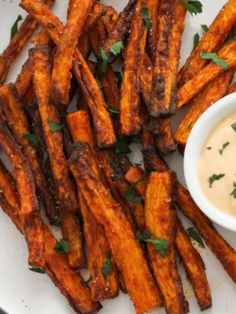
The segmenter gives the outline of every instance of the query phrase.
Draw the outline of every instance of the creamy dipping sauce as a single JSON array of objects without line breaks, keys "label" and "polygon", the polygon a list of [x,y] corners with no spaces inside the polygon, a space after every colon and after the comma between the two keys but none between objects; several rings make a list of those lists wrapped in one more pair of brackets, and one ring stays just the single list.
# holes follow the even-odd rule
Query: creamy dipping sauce
[{"label": "creamy dipping sauce", "polygon": [[198,171],[198,176],[201,188],[204,194],[213,205],[224,212],[236,216],[236,112],[227,116],[222,120],[218,124],[213,130],[203,146],[199,160]]}]

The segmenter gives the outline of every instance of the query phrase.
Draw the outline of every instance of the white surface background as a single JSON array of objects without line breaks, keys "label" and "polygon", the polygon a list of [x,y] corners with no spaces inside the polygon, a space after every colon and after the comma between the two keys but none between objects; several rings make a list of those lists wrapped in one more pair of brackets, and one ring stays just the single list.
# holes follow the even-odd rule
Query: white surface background
[{"label": "white surface background", "polygon": [[[18,232],[6,216],[0,210],[0,307],[10,314],[70,314],[74,313],[67,303],[66,299],[61,295],[47,276],[34,273],[29,271],[27,265],[27,252],[25,242],[23,238]],[[201,249],[201,254],[206,265],[207,273],[212,292],[213,302],[213,307],[205,312],[207,314],[234,314],[236,311],[236,291],[235,286],[232,281],[227,275],[220,264],[208,249]],[[182,49],[182,63],[192,49],[193,35],[197,32],[201,33],[201,24],[205,24],[209,25],[226,0],[217,0],[213,1],[201,0],[203,4],[203,13],[193,18],[187,13],[186,26]],[[0,0],[0,52],[8,44],[11,27],[15,21],[18,14],[25,14],[18,6],[19,1],[15,0]],[[104,302],[101,314],[130,314],[134,313],[133,307],[127,296],[121,294],[115,300]],[[188,300],[190,304],[190,313],[195,314],[201,313],[196,302],[193,292],[180,265],[180,269],[184,284],[184,289]],[[176,154],[168,158],[170,163],[178,173],[180,179],[183,180],[182,162],[182,158]],[[9,81],[13,81],[20,69],[23,61],[27,55],[26,50],[15,64],[14,69],[10,72]],[[62,17],[66,13],[67,0],[58,0],[53,10]],[[236,248],[236,234],[223,229],[219,227],[218,229],[223,236],[228,240],[230,244]],[[113,5],[117,8],[121,8],[128,1],[124,0],[107,0],[103,2]],[[158,309],[151,314],[163,314],[164,310]],[[188,222],[184,220],[187,227]]]}]

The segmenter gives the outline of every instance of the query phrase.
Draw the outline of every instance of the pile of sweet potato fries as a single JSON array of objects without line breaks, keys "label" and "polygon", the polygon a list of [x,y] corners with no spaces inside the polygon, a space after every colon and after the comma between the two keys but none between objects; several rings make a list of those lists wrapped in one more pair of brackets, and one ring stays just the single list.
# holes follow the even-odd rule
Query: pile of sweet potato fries
[{"label": "pile of sweet potato fries", "polygon": [[[11,163],[11,172],[0,162],[0,205],[26,239],[28,245],[30,270],[48,274],[77,313],[96,313],[101,307],[101,300],[116,298],[120,289],[129,295],[138,314],[163,306],[168,314],[183,314],[189,311],[176,261],[177,254],[183,264],[201,310],[211,307],[212,299],[203,261],[199,253],[193,245],[191,237],[204,246],[203,238],[231,278],[236,283],[236,252],[218,233],[211,222],[200,210],[164,160],[163,155],[175,151],[178,146],[183,151],[192,127],[203,112],[217,100],[226,94],[236,91],[236,85],[230,86],[236,66],[236,42],[234,38],[236,19],[236,0],[229,0],[218,14],[201,39],[196,33],[194,49],[183,68],[178,72],[182,34],[187,11],[193,14],[199,13],[204,9],[199,1],[175,0],[130,0],[120,14],[113,8],[94,0],[70,0],[68,5],[67,20],[64,25],[50,10],[55,0],[21,0],[21,6],[29,13],[0,57],[0,147]],[[10,84],[4,84],[10,69],[26,44],[32,37],[34,46],[29,52],[29,56],[15,82]],[[134,140],[141,140],[144,166],[134,165],[128,160],[129,144]],[[170,118],[187,103],[190,107],[174,135]],[[49,223],[61,229],[61,239],[56,239],[43,218],[42,213],[46,214]],[[195,225],[186,231],[178,217],[179,210]],[[86,267],[90,276],[87,281],[81,276],[79,270]],[[72,99],[76,99],[76,108],[70,106]]]}]

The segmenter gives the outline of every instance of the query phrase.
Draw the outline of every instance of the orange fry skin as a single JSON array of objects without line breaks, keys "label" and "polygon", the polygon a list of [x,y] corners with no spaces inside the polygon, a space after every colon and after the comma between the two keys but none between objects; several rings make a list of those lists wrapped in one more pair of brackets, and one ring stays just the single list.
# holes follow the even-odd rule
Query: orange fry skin
[{"label": "orange fry skin", "polygon": [[[224,72],[224,68],[212,62],[211,62],[201,70],[190,80],[186,82],[183,86],[179,88],[177,98],[178,96],[178,100],[177,109],[179,109],[185,105],[196,95],[208,84],[223,72]],[[219,50],[218,54],[217,54],[219,58],[227,62],[227,69],[230,70],[236,66],[236,60],[235,56],[236,52],[236,42],[231,43],[227,44]]]},{"label": "orange fry skin", "polygon": [[67,23],[64,27],[57,46],[56,54],[54,58],[54,64],[52,72],[51,85],[51,93],[53,101],[57,105],[63,104],[64,105],[68,105],[69,101],[70,79],[70,70],[72,66],[73,56],[76,45],[81,34],[87,17],[94,1],[95,0],[74,0],[69,4],[73,7],[70,9],[70,13],[68,17]]},{"label": "orange fry skin", "polygon": [[225,95],[228,89],[234,73],[234,70],[229,71],[225,72],[220,75],[205,88],[207,89],[204,90],[194,98],[190,104],[190,108],[178,127],[177,132],[176,130],[175,137],[176,141],[180,146],[182,152],[186,144],[192,128],[197,121],[200,116],[215,102],[221,98]]},{"label": "orange fry skin", "polygon": [[32,58],[28,58],[26,62],[24,64],[19,75],[18,75],[14,85],[15,85],[16,88],[20,99],[24,96],[28,89],[32,80]]},{"label": "orange fry skin", "polygon": [[39,213],[39,206],[37,198],[35,192],[35,188],[32,174],[30,168],[26,159],[22,153],[19,146],[15,142],[8,131],[1,121],[0,128],[0,145],[9,158],[11,162],[13,170],[14,175],[16,179],[17,191],[19,195],[20,201],[20,210],[25,236],[28,245],[29,255],[28,261],[30,265],[35,267],[44,268],[45,264],[44,255],[44,238],[43,227],[41,219]]},{"label": "orange fry skin", "polygon": [[117,21],[119,15],[116,10],[112,7],[108,7],[106,14],[102,17],[102,21],[105,27],[108,34],[112,31],[112,29]]},{"label": "orange fry skin", "polygon": [[227,94],[235,93],[236,91],[236,83],[235,83],[231,85],[229,89]]},{"label": "orange fry skin", "polygon": [[49,156],[50,165],[52,170],[60,207],[62,212],[62,230],[64,237],[68,240],[71,252],[68,255],[68,260],[71,267],[75,268],[82,267],[85,261],[82,246],[80,227],[76,212],[78,209],[78,205],[75,191],[73,183],[70,177],[69,171],[63,149],[63,142],[62,135],[60,130],[54,131],[50,128],[49,121],[53,121],[56,125],[60,125],[59,115],[55,106],[53,106],[49,99],[50,89],[50,77],[49,54],[47,47],[43,46],[38,46],[32,51],[33,59],[34,87],[37,98],[39,111],[41,119],[44,136]]},{"label": "orange fry skin", "polygon": [[176,314],[188,313],[188,304],[184,296],[182,283],[177,270],[174,245],[176,230],[176,220],[173,205],[173,194],[175,187],[175,174],[169,171],[160,173],[156,172],[151,172],[148,180],[145,199],[145,210],[146,224],[147,228],[155,238],[162,239],[168,241],[168,248],[165,255],[163,257],[158,253],[153,245],[149,243],[148,246],[149,256],[151,264],[155,277],[162,292],[165,306],[167,313]]},{"label": "orange fry skin", "polygon": [[228,0],[222,9],[218,14],[211,25],[209,27],[208,31],[204,35],[197,46],[192,52],[190,56],[181,70],[179,76],[179,81],[180,87],[188,81],[192,79],[196,73],[197,73],[204,67],[207,62],[208,61],[200,58],[200,53],[203,51],[211,52],[215,52],[221,47],[230,31],[236,22],[236,0]]},{"label": "orange fry skin", "polygon": [[[104,186],[96,175],[88,167],[88,161],[92,156],[91,152],[87,146],[83,144],[78,144],[70,159],[70,167],[79,188],[88,205],[98,220],[104,227],[106,235],[109,241],[114,258],[122,275],[129,294],[135,306],[137,313],[143,313],[160,305],[161,303],[160,297],[156,286],[149,270],[142,251],[134,235],[131,227],[119,205],[112,197],[110,193]],[[132,267],[129,266],[132,260]]]},{"label": "orange fry skin", "polygon": [[176,144],[172,127],[171,119],[169,118],[158,119],[159,131],[159,133],[155,137],[156,146],[158,150],[162,155],[166,155],[170,153],[173,153],[176,149]]}]

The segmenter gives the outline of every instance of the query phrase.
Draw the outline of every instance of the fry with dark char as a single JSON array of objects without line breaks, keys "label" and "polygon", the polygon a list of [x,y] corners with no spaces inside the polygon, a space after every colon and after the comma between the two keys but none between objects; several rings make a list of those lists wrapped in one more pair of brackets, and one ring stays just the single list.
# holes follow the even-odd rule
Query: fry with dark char
[{"label": "fry with dark char", "polygon": [[155,137],[156,146],[158,150],[161,154],[166,155],[175,151],[176,149],[176,144],[172,127],[172,123],[170,118],[164,118],[158,120],[159,132]]},{"label": "fry with dark char", "polygon": [[104,227],[115,261],[122,275],[129,294],[133,302],[137,312],[141,314],[154,308],[161,305],[161,300],[141,248],[136,239],[131,227],[119,205],[113,198],[110,193],[104,186],[94,172],[88,166],[90,158],[93,158],[88,145],[82,144],[78,144],[70,158],[70,167],[79,189],[96,218]]},{"label": "fry with dark char", "polygon": [[230,70],[220,75],[203,90],[200,94],[195,97],[191,103],[188,111],[181,122],[175,134],[175,138],[177,142],[180,147],[181,151],[183,151],[189,136],[192,128],[197,121],[199,117],[203,114],[206,109],[208,108],[215,102],[224,96],[228,90],[229,86],[234,74],[234,70]]},{"label": "fry with dark char", "polygon": [[188,81],[192,79],[196,73],[197,73],[204,67],[207,62],[207,60],[200,58],[200,53],[203,51],[207,51],[212,52],[216,51],[221,47],[228,35],[230,31],[236,22],[236,0],[228,0],[222,9],[218,14],[211,25],[209,27],[208,31],[204,35],[197,46],[192,52],[190,56],[181,70],[179,76],[179,81],[180,87]]},{"label": "fry with dark char", "polygon": [[[223,72],[226,70],[221,66],[220,66],[213,62],[211,62],[197,73],[195,75],[192,79],[186,82],[183,86],[179,88],[177,98],[178,96],[178,101],[177,110],[186,104],[206,86],[213,80]],[[221,48],[217,54],[220,60],[224,60],[227,64],[227,69],[230,70],[236,66],[236,60],[235,56],[236,52],[236,42],[234,41],[227,44]]]},{"label": "fry with dark char", "polygon": [[123,78],[121,89],[120,112],[120,117],[121,131],[122,135],[129,136],[134,135],[139,133],[141,129],[140,102],[140,89],[139,74],[140,68],[142,64],[145,52],[146,41],[147,31],[142,18],[140,11],[140,6],[137,6],[131,25],[130,36],[128,42],[126,53],[126,57],[124,65],[124,69]]},{"label": "fry with dark char", "polygon": [[184,29],[184,22],[186,11],[178,1],[161,0],[160,2],[158,18],[158,32],[155,33],[156,39],[155,55],[153,77],[153,87],[149,111],[151,116],[157,118],[171,115],[175,111],[176,103],[177,76],[178,72],[178,66],[180,55],[180,50],[182,34]]},{"label": "fry with dark char", "polygon": [[[75,51],[75,59],[73,67],[74,74],[77,79],[81,89],[84,95],[87,99],[87,103],[91,112],[93,119],[94,124],[96,129],[98,145],[102,147],[107,147],[112,145],[115,143],[116,139],[113,126],[112,121],[106,108],[104,99],[100,89],[88,65],[81,54],[77,48]],[[63,29],[63,26],[59,19],[52,14],[49,9],[38,0],[33,2],[28,0],[22,0],[21,6],[25,9],[37,19],[47,30],[55,43],[59,43],[60,33]]]},{"label": "fry with dark char", "polygon": [[231,85],[229,89],[227,94],[235,93],[236,91],[236,83],[235,83]]},{"label": "fry with dark char", "polygon": [[[55,106],[54,107],[50,101],[49,95],[50,85],[50,75],[49,52],[47,46],[38,46],[32,50],[33,60],[33,68],[34,86],[38,104],[39,111],[41,119],[44,136],[49,156],[50,165],[52,170],[60,208],[62,212],[62,220],[61,227],[64,238],[68,241],[70,249],[68,256],[69,265],[74,268],[81,267],[84,265],[84,257],[81,237],[80,226],[76,212],[78,209],[78,205],[72,180],[71,180],[63,149],[63,143],[61,131],[61,126],[59,116]],[[57,128],[55,129],[51,128],[53,124]]]},{"label": "fry with dark char", "polygon": [[6,86],[0,86],[0,101],[3,111],[5,119],[14,136],[14,137],[18,144],[20,144],[29,163],[33,176],[36,187],[36,191],[45,206],[46,213],[51,223],[53,223],[58,215],[58,211],[54,203],[54,200],[48,189],[46,180],[43,173],[43,170],[37,155],[37,149],[39,144],[39,140],[31,131],[27,117],[23,109],[22,103],[20,102],[16,91],[13,85]]},{"label": "fry with dark char", "polygon": [[22,153],[19,146],[16,143],[8,131],[3,123],[1,121],[0,126],[0,146],[8,156],[11,162],[13,170],[14,175],[16,179],[17,191],[19,195],[20,201],[20,210],[23,227],[28,247],[29,255],[28,261],[30,265],[35,267],[44,268],[45,264],[44,253],[44,234],[42,222],[39,213],[39,206],[37,198],[35,192],[35,188],[32,174],[30,168],[26,159]]},{"label": "fry with dark char", "polygon": [[151,24],[151,28],[148,35],[148,46],[151,59],[152,59],[153,62],[155,58],[156,44],[156,35],[158,31],[158,15],[160,3],[160,0],[146,0],[142,1],[142,7],[146,9],[147,9],[149,20],[150,18]]},{"label": "fry with dark char", "polygon": [[[37,21],[31,16],[27,16],[24,20],[18,31],[12,39],[7,47],[0,56],[0,84],[3,84],[6,79],[9,69],[13,62],[21,52],[24,47],[36,29],[38,25]],[[44,0],[45,5],[46,5],[50,7],[54,4],[54,0]]]},{"label": "fry with dark char", "polygon": [[182,284],[177,269],[174,246],[176,231],[176,220],[173,205],[173,197],[175,186],[175,174],[169,171],[167,172],[151,172],[148,179],[145,200],[145,213],[147,229],[151,232],[152,236],[163,241],[168,241],[168,247],[164,254],[164,256],[159,253],[152,244],[148,243],[149,257],[154,274],[162,293],[167,314],[182,314],[188,312],[188,304],[184,296]]},{"label": "fry with dark char", "polygon": [[108,56],[110,53],[111,47],[116,43],[120,41],[124,42],[128,34],[135,9],[135,7],[137,0],[129,0],[128,4],[127,5],[122,12],[120,12],[116,22],[114,26],[110,32],[109,31],[108,37],[105,42],[103,46],[104,51]]},{"label": "fry with dark char", "polygon": [[72,66],[73,56],[76,45],[79,38],[81,34],[86,20],[94,0],[74,0],[69,3],[72,7],[71,9],[70,7],[67,23],[64,27],[57,46],[56,54],[54,58],[54,64],[52,72],[51,85],[51,93],[53,101],[57,105],[63,104],[68,105],[69,101],[70,79],[70,70]]},{"label": "fry with dark char", "polygon": [[[78,196],[81,214],[82,214],[84,235],[86,244],[87,260],[89,272],[92,278],[90,284],[91,292],[93,300],[97,300],[101,301],[105,299],[112,298],[118,295],[119,290],[119,286],[116,267],[113,262],[112,268],[106,278],[102,275],[102,268],[110,251],[110,247],[105,235],[103,226],[98,222],[86,203],[81,193],[78,192]],[[74,142],[88,143],[92,149],[94,146],[94,141],[88,115],[86,111],[81,110],[67,115],[67,123]]]}]

